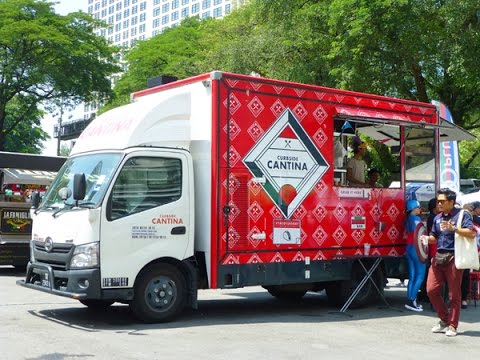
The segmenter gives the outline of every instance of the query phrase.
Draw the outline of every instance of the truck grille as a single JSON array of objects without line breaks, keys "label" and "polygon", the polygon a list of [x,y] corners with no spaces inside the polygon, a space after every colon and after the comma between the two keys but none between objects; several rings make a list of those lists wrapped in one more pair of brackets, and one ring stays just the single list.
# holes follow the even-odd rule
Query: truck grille
[{"label": "truck grille", "polygon": [[33,249],[35,261],[36,262],[47,264],[51,266],[55,269],[65,270],[70,262],[73,252],[74,244],[54,243],[51,251],[47,252],[45,248],[45,244],[42,242],[33,241]]}]

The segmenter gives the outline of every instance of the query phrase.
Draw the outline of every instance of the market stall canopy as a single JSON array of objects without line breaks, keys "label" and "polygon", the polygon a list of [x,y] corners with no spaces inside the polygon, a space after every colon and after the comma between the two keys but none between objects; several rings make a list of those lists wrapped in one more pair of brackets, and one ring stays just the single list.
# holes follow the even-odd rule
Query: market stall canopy
[{"label": "market stall canopy", "polygon": [[0,152],[0,168],[10,168],[31,170],[52,171],[58,171],[66,160],[66,157],[52,156],[47,156],[34,154],[30,154],[7,152]]},{"label": "market stall canopy", "polygon": [[36,170],[17,169],[9,168],[4,168],[0,170],[3,174],[3,184],[27,184],[46,185],[50,185],[56,175],[56,172]]}]

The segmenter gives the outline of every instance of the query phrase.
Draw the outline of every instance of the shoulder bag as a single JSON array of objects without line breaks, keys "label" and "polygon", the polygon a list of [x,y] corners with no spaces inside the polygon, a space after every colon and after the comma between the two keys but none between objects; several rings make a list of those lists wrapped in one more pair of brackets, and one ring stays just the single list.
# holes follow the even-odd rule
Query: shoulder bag
[{"label": "shoulder bag", "polygon": [[[471,238],[471,239],[455,233],[455,256],[455,265],[457,269],[473,269],[478,270],[480,266],[479,261],[478,249],[475,238]],[[457,228],[460,230],[464,213],[464,210],[461,210],[457,222]]]}]

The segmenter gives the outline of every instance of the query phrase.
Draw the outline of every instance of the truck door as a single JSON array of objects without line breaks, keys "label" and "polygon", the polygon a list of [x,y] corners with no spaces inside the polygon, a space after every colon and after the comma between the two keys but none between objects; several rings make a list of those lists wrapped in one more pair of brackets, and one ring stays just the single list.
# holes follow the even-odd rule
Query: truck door
[{"label": "truck door", "polygon": [[141,268],[153,260],[164,257],[172,257],[178,259],[191,255],[193,248],[191,237],[193,230],[191,213],[193,206],[193,195],[189,179],[191,159],[187,153],[173,151],[171,152],[137,152],[127,155],[119,169],[107,195],[102,217],[101,236],[100,235],[102,283],[102,287],[121,286],[132,286],[135,276]]}]

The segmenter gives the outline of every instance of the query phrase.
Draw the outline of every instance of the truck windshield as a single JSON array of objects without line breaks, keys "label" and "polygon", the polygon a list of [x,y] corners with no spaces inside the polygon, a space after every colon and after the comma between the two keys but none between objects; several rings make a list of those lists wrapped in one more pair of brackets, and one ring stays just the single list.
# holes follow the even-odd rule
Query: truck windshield
[{"label": "truck windshield", "polygon": [[59,194],[60,189],[66,187],[73,190],[73,182],[74,174],[79,173],[85,174],[86,182],[86,194],[84,199],[79,201],[79,205],[87,205],[92,208],[98,206],[101,202],[115,169],[116,169],[121,158],[121,153],[101,153],[103,154],[86,155],[68,159],[57,175],[41,204],[40,208],[46,208],[57,209],[65,207],[65,203],[70,204],[74,203],[72,196],[64,201]]}]

